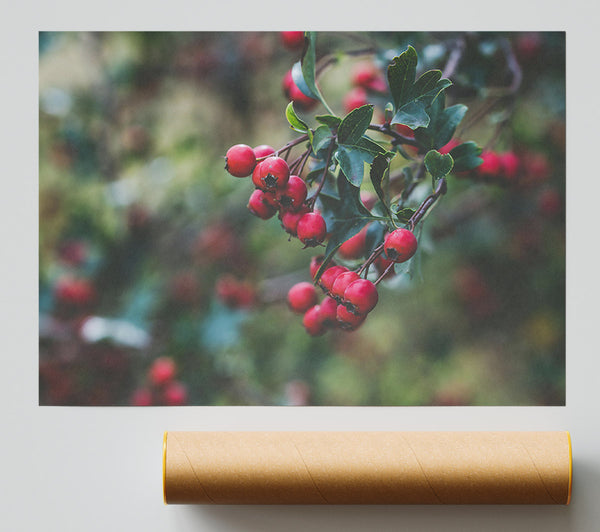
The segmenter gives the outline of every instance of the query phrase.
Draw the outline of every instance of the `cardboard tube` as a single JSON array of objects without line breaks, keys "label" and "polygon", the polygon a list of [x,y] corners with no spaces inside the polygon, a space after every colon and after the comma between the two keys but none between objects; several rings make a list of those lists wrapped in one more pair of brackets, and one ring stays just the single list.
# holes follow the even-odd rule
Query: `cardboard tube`
[{"label": "cardboard tube", "polygon": [[163,456],[163,482],[165,503],[194,504],[568,504],[570,500],[572,468],[570,436],[568,432],[167,432],[164,437]]}]

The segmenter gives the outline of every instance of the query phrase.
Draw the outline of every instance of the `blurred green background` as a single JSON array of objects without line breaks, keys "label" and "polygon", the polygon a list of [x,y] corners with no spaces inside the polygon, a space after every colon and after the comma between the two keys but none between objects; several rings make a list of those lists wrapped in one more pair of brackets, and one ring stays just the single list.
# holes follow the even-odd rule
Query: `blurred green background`
[{"label": "blurred green background", "polygon": [[[252,216],[245,207],[253,187],[249,179],[235,179],[224,170],[224,153],[234,144],[281,146],[296,137],[287,125],[281,80],[301,53],[284,48],[277,33],[40,33],[39,212],[40,404],[91,405],[169,404],[227,405],[562,405],[565,397],[565,101],[564,33],[476,35],[478,53],[465,56],[454,76],[456,101],[470,106],[464,125],[481,109],[485,117],[463,135],[485,146],[502,122],[494,150],[518,152],[526,168],[519,186],[450,177],[448,193],[426,219],[420,243],[420,276],[399,275],[380,286],[380,302],[363,326],[355,332],[332,331],[315,339],[305,333],[301,317],[286,309],[286,293],[294,283],[310,279],[308,265],[315,252],[288,238],[276,218],[264,221]],[[409,42],[431,66],[443,66],[439,45],[456,34],[362,34],[320,33],[316,50],[350,49],[372,44],[402,51]],[[500,60],[492,44],[501,36],[512,44],[524,77],[515,103],[485,109],[485,84],[497,84]],[[321,89],[335,111],[343,115],[343,99],[351,87],[350,74],[357,58],[345,58],[322,76]],[[160,361],[174,375],[168,387],[160,382]]]}]

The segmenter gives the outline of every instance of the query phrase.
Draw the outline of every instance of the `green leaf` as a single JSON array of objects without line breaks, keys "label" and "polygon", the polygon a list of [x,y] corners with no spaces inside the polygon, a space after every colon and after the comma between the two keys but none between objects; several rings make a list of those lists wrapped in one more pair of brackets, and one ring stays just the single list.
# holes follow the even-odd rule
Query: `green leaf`
[{"label": "green leaf", "polygon": [[454,171],[459,172],[471,170],[475,168],[481,164],[484,160],[479,156],[483,150],[474,142],[470,141],[461,144],[452,149],[449,153],[454,160]]},{"label": "green leaf", "polygon": [[305,32],[305,38],[308,42],[305,46],[304,52],[301,60],[301,64],[303,77],[306,83],[315,96],[321,96],[316,85],[315,67],[316,57],[315,49],[316,37],[316,32]]},{"label": "green leaf", "polygon": [[379,154],[374,159],[371,165],[370,172],[370,178],[373,184],[375,191],[389,215],[389,211],[387,207],[387,198],[382,186],[382,181],[389,176],[389,160],[383,155]]},{"label": "green leaf", "polygon": [[290,125],[291,129],[300,132],[304,133],[308,131],[308,125],[300,119],[297,115],[293,106],[293,102],[290,102],[286,108],[286,117]]},{"label": "green leaf", "polygon": [[433,137],[433,148],[438,149],[444,146],[452,139],[457,127],[462,120],[467,111],[467,107],[461,104],[457,104],[445,109],[437,121],[432,137]]},{"label": "green leaf", "polygon": [[339,145],[334,157],[338,162],[342,171],[350,182],[358,188],[361,184],[363,179],[364,173],[365,156],[363,152],[350,146]]},{"label": "green leaf", "polygon": [[368,104],[353,110],[344,117],[339,126],[338,131],[338,142],[342,144],[356,144],[366,131],[371,121],[373,114],[373,105]]},{"label": "green leaf", "polygon": [[374,249],[383,243],[385,233],[387,227],[385,223],[379,222],[372,222],[369,226],[366,233],[365,243],[366,251],[365,255],[368,256],[374,251]]},{"label": "green leaf", "polygon": [[303,74],[302,65],[300,60],[293,65],[292,70],[292,77],[294,82],[300,91],[306,96],[314,99],[318,99],[317,95],[311,88],[306,81]]},{"label": "green leaf", "polygon": [[328,147],[330,143],[333,139],[333,135],[329,127],[325,125],[321,125],[315,129],[312,133],[312,137],[311,141],[312,149],[315,154],[323,149]]},{"label": "green leaf", "polygon": [[424,103],[419,101],[414,101],[408,103],[400,108],[396,113],[390,124],[402,124],[406,125],[412,129],[415,129],[421,127],[428,127],[430,120],[430,118],[425,109],[426,107]]},{"label": "green leaf", "polygon": [[394,152],[388,152],[387,150],[371,139],[363,135],[354,146],[357,149],[368,152],[373,156],[380,154],[384,154],[390,158],[394,156]]},{"label": "green leaf", "polygon": [[387,73],[388,81],[395,107],[399,108],[409,99],[416,74],[416,68],[418,59],[415,49],[410,45],[405,52],[394,58],[388,67]]},{"label": "green leaf", "polygon": [[448,154],[441,154],[435,150],[431,150],[424,156],[424,163],[428,171],[434,179],[438,179],[447,175],[452,170],[454,163],[452,156]]},{"label": "green leaf", "polygon": [[317,121],[324,125],[328,126],[334,133],[338,128],[342,120],[341,118],[333,115],[319,115],[315,117]]},{"label": "green leaf", "polygon": [[409,221],[416,211],[410,208],[400,208],[397,204],[392,207],[392,210],[396,218],[400,223],[405,224]]},{"label": "green leaf", "polygon": [[435,90],[436,86],[442,75],[442,72],[439,70],[431,70],[423,73],[417,80],[414,84],[411,90],[411,94],[412,98],[417,98],[430,92],[431,91]]}]

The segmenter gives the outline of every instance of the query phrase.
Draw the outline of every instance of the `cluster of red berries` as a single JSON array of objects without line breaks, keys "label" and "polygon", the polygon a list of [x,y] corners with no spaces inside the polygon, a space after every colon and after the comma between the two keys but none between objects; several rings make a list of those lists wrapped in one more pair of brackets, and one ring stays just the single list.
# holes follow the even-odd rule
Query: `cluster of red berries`
[{"label": "cluster of red berries", "polygon": [[[338,328],[347,331],[353,331],[362,325],[368,315],[378,303],[379,296],[376,284],[344,266],[333,264],[323,272],[317,283],[326,296],[319,304],[317,291],[314,285],[308,282],[296,283],[288,292],[288,304],[292,311],[303,315],[303,324],[308,333],[313,336],[323,335],[328,329]],[[384,240],[383,250],[385,254],[385,260],[390,264],[405,262],[413,256],[417,248],[417,240],[411,231],[401,228],[389,233]],[[314,279],[323,261],[323,256],[318,256],[311,259],[310,269],[311,277]]]},{"label": "cluster of red berries", "polygon": [[351,82],[353,87],[345,96],[343,100],[343,105],[346,113],[369,103],[369,98],[370,94],[385,94],[387,91],[387,84],[381,70],[374,64],[370,62],[362,62],[355,65],[352,73]]},{"label": "cluster of red berries", "polygon": [[87,305],[93,302],[96,297],[96,291],[92,283],[88,280],[66,276],[59,279],[56,284],[54,291],[56,299],[60,302],[69,305],[78,307]]},{"label": "cluster of red berries", "polygon": [[174,379],[178,369],[173,359],[169,357],[164,356],[156,358],[148,370],[147,377],[148,384],[134,391],[131,401],[132,406],[147,406],[156,405],[179,406],[186,404],[188,400],[188,394],[186,386],[181,382]]},{"label": "cluster of red berries", "polygon": [[[527,152],[518,154],[513,151],[499,152],[491,150],[484,150],[480,156],[483,162],[473,170],[462,174],[479,181],[501,184],[509,184],[530,185],[546,180],[549,175],[550,169],[547,158],[542,153]],[[438,151],[443,154],[448,153],[461,142],[454,139]]]},{"label": "cluster of red berries", "polygon": [[254,149],[244,144],[238,144],[228,150],[226,156],[226,170],[235,177],[246,177],[252,175],[252,181],[256,188],[249,198],[248,207],[251,213],[262,219],[268,219],[278,213],[283,227],[290,235],[295,236],[307,247],[313,247],[322,243],[328,234],[325,221],[321,215],[313,210],[306,202],[308,191],[305,183],[298,175],[290,175],[290,169],[287,162],[282,158],[274,155],[274,149],[268,146],[260,146]]}]

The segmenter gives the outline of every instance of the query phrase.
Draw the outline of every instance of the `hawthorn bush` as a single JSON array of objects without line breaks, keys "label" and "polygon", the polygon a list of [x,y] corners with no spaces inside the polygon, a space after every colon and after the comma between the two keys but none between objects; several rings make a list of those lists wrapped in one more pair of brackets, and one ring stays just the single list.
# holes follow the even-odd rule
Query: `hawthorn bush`
[{"label": "hawthorn bush", "polygon": [[45,404],[120,404],[145,405],[220,404],[564,404],[565,204],[564,33],[340,33],[284,32],[279,33],[53,33],[40,35],[40,403]]}]

